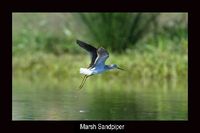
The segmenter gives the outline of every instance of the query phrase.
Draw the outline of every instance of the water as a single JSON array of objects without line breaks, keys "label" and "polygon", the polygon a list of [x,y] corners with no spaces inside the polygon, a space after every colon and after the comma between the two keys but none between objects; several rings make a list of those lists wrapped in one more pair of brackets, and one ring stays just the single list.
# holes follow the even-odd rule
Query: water
[{"label": "water", "polygon": [[187,104],[187,84],[183,82],[161,82],[155,83],[149,82],[146,84],[139,81],[135,84],[131,86],[120,88],[103,88],[99,87],[93,88],[88,88],[89,85],[85,85],[80,91],[76,88],[67,86],[56,85],[52,86],[49,85],[37,87],[32,84],[25,81],[19,84],[15,82],[13,88],[13,109],[12,116],[13,120],[187,120],[188,111]]}]

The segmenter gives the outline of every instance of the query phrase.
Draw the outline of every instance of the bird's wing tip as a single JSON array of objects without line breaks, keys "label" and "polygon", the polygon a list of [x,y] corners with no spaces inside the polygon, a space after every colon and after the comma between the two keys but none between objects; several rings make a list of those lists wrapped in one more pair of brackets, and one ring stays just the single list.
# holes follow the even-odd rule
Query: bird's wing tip
[{"label": "bird's wing tip", "polygon": [[77,39],[76,42],[77,43],[81,42],[81,41]]}]

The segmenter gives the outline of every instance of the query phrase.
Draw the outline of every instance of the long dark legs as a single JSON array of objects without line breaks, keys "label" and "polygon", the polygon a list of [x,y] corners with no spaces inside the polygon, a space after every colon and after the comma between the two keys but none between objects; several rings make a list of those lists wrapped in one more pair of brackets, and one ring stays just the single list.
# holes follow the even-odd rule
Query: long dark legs
[{"label": "long dark legs", "polygon": [[90,76],[87,75],[84,75],[83,79],[79,87],[79,89],[81,89],[85,83],[86,79]]}]

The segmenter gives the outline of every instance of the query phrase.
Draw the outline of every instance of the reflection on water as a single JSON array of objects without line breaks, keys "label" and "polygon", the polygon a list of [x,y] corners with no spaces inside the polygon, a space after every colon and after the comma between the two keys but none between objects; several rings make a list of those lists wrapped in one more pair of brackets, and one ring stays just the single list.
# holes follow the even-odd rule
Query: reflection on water
[{"label": "reflection on water", "polygon": [[166,82],[152,83],[151,82],[144,84],[140,82],[136,82],[133,86],[116,89],[114,88],[103,88],[99,87],[93,88],[89,88],[88,89],[86,85],[82,90],[78,90],[75,88],[65,87],[51,86],[41,87],[39,88],[28,85],[20,85],[14,84],[13,89],[13,111],[12,115],[14,120],[187,120],[187,114],[188,110],[187,105],[187,83],[183,82],[177,83]]}]

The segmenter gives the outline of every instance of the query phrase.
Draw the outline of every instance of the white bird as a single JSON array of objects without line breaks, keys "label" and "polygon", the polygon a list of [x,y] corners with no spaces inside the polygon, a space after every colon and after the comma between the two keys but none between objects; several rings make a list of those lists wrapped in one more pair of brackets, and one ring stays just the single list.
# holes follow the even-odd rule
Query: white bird
[{"label": "white bird", "polygon": [[80,73],[86,75],[83,78],[82,82],[79,88],[80,89],[82,88],[85,82],[88,77],[94,75],[94,74],[98,74],[108,70],[114,69],[118,69],[123,70],[125,69],[119,68],[116,64],[106,65],[105,66],[105,62],[109,56],[109,54],[104,48],[100,47],[101,48],[96,48],[86,43],[79,40],[76,40],[77,44],[88,52],[90,53],[91,57],[91,62],[88,68],[80,68]]}]

